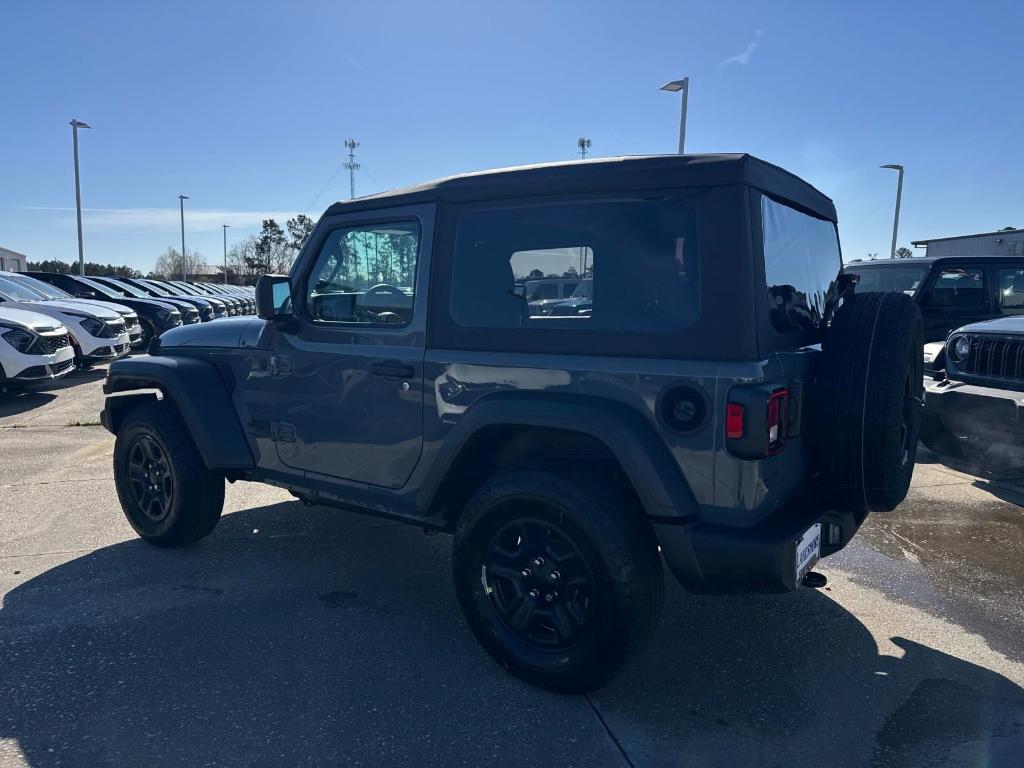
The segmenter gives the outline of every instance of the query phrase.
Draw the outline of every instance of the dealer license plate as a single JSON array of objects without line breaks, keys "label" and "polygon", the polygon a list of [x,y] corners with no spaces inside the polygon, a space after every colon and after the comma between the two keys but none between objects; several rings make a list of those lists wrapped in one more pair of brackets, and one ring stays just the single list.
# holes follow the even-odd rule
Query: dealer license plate
[{"label": "dealer license plate", "polygon": [[796,584],[800,583],[804,576],[820,558],[821,530],[821,523],[816,523],[803,534],[797,543],[795,550],[795,562]]}]

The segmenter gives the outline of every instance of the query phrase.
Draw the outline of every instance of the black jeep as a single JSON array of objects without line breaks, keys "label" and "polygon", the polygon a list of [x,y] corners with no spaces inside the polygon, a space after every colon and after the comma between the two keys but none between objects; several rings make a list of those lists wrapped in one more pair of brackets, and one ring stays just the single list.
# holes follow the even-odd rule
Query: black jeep
[{"label": "black jeep", "polygon": [[[630,158],[525,167],[472,174],[334,205],[325,212],[288,276],[263,276],[257,288],[258,316],[172,330],[151,346],[151,357],[116,362],[107,374],[104,425],[116,435],[115,478],[123,509],[138,535],[159,546],[185,546],[211,533],[221,513],[225,478],[282,485],[303,501],[388,517],[454,534],[453,581],[468,623],[488,652],[515,674],[551,690],[582,691],[601,685],[642,647],[654,628],[663,598],[662,558],[678,581],[694,591],[786,591],[799,586],[817,559],[843,548],[871,510],[890,510],[904,498],[913,468],[921,404],[921,317],[915,303],[902,293],[855,293],[855,278],[842,277],[835,209],[830,199],[788,172],[746,154]],[[532,314],[517,284],[531,274],[561,274],[582,264],[593,283],[589,312],[563,315]]]},{"label": "black jeep", "polygon": [[925,407],[921,429],[921,440],[929,448],[941,455],[950,457],[978,473],[1024,468],[1024,317],[1006,317],[966,325],[951,332],[944,351],[944,369],[939,380],[926,383]]},{"label": "black jeep", "polygon": [[857,274],[860,292],[893,291],[906,293],[916,301],[921,309],[924,329],[924,365],[926,372],[940,380],[946,364],[944,342],[952,330],[969,323],[1024,313],[1024,256],[994,256],[965,256],[921,257],[849,262],[844,268],[844,273]]}]

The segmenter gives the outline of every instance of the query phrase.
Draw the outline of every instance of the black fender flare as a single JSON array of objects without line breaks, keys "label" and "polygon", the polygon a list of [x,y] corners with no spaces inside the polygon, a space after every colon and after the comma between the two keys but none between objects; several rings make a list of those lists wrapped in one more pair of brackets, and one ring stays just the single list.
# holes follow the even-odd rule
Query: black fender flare
[{"label": "black fender flare", "polygon": [[107,396],[102,419],[103,425],[115,435],[128,412],[140,402],[155,399],[155,393],[118,394],[144,389],[157,389],[175,406],[186,425],[206,465],[213,469],[253,469],[255,463],[225,381],[213,363],[201,359],[160,355],[118,360],[110,365],[103,389]]},{"label": "black fender flare", "polygon": [[463,449],[480,429],[495,426],[529,426],[560,429],[586,434],[603,443],[621,464],[648,515],[678,523],[698,519],[698,505],[681,470],[655,428],[639,413],[625,405],[598,398],[568,398],[547,394],[502,393],[487,396],[471,406],[445,437],[418,490],[417,508],[431,509],[433,499]]}]

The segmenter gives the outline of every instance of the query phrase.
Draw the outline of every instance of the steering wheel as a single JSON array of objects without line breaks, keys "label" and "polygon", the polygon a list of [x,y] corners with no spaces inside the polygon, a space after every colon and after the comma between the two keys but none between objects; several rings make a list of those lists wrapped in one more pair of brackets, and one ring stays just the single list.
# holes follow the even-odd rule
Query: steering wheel
[{"label": "steering wheel", "polygon": [[392,285],[384,283],[380,283],[366,290],[366,295],[372,295],[387,294],[403,298],[407,298],[405,293],[398,288]]}]

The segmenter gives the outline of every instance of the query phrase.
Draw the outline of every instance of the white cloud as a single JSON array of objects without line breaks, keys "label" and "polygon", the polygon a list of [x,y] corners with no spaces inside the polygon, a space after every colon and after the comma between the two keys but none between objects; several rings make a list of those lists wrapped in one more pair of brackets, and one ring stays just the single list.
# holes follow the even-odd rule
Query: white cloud
[{"label": "white cloud", "polygon": [[754,34],[754,38],[746,47],[742,52],[729,57],[722,61],[719,66],[722,67],[732,64],[737,64],[746,65],[750,60],[754,53],[759,48],[761,37],[764,35],[763,30],[757,29]]},{"label": "white cloud", "polygon": [[[177,232],[180,228],[180,210],[176,208],[136,208],[120,209],[98,208],[83,208],[83,221],[91,230],[153,232]],[[190,209],[186,207],[185,214],[186,232],[219,231],[222,225],[226,224],[235,229],[259,229],[264,219],[273,218],[283,225],[286,220],[295,216],[297,212],[265,211],[235,211],[211,209]],[[59,207],[23,207],[16,210],[42,212],[53,212],[73,218],[75,208]]]}]

